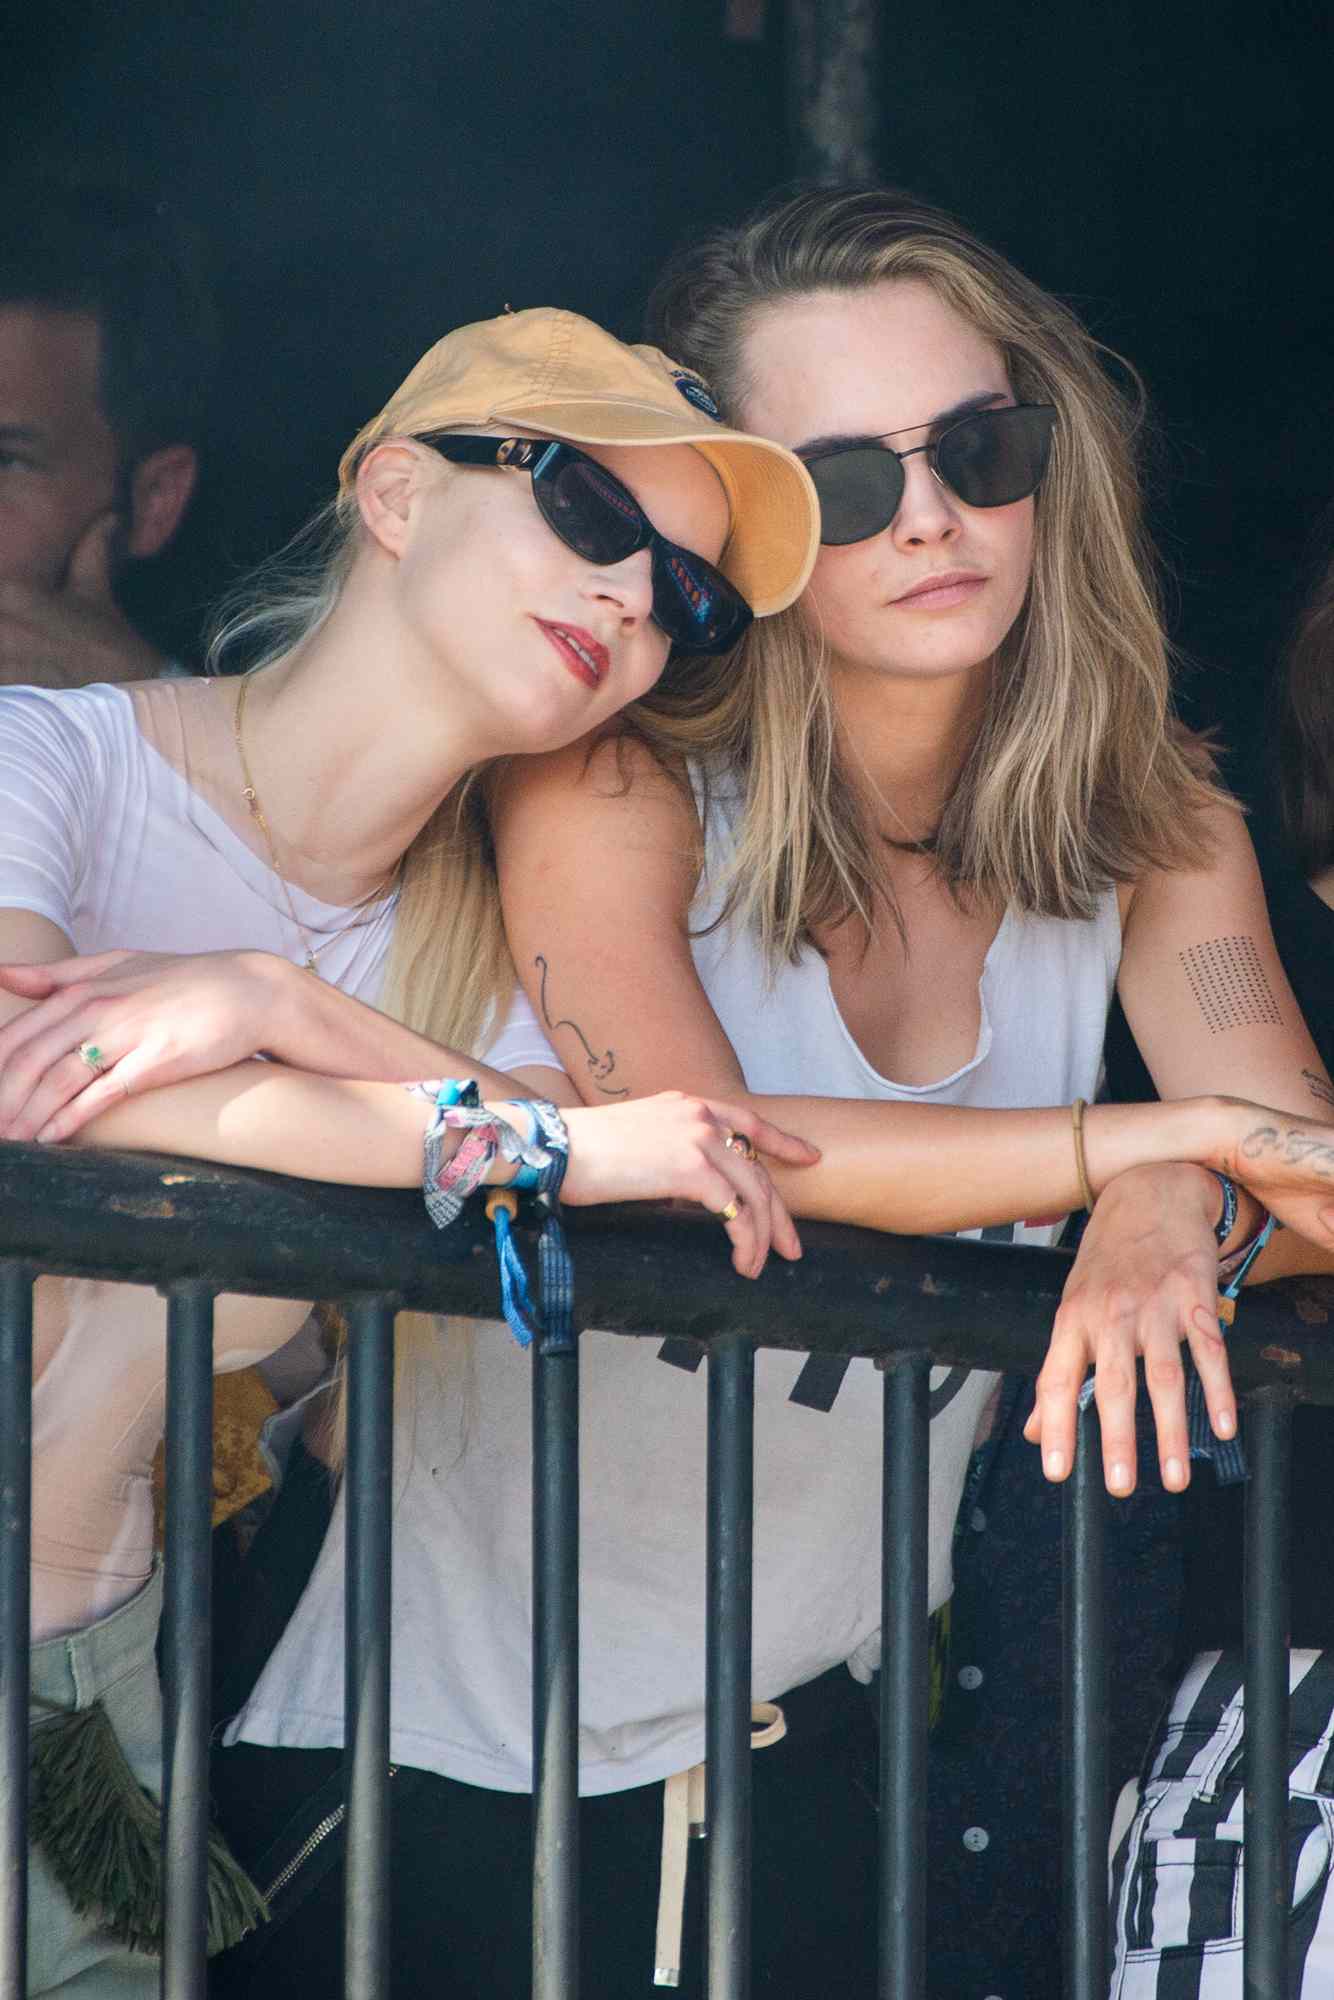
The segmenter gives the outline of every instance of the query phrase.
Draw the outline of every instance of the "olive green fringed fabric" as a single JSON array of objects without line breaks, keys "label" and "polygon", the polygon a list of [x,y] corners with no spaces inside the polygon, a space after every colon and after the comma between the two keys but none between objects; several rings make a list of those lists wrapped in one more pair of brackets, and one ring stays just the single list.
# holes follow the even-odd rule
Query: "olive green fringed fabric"
[{"label": "olive green fringed fabric", "polygon": [[[32,1730],[30,1833],[77,1914],[95,1914],[114,1936],[133,1950],[152,1953],[161,1949],[163,1934],[162,1812],[159,1803],[139,1785],[100,1701],[43,1721]],[[265,1901],[216,1831],[208,1840],[208,1953],[212,1955],[235,1943],[269,1915]]]}]

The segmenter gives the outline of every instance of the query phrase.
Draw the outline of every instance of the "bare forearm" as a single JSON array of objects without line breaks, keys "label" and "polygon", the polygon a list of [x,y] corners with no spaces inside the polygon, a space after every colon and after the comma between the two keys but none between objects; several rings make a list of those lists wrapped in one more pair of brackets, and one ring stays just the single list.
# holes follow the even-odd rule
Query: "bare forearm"
[{"label": "bare forearm", "polygon": [[[1082,1205],[1068,1105],[1044,1110],[987,1110],[790,1097],[756,1097],[750,1101],[765,1115],[799,1133],[821,1149],[820,1163],[798,1171],[776,1169],[773,1176],[792,1211],[800,1217],[853,1223],[899,1233],[931,1233],[1063,1214]],[[1091,1107],[1084,1121],[1087,1165],[1095,1193],[1132,1167],[1178,1161],[1218,1164],[1232,1126],[1222,1100],[1202,1099],[1181,1103]]]},{"label": "bare forearm", "polygon": [[272,1034],[266,1052],[290,1067],[331,1077],[402,1082],[438,1075],[476,1079],[483,1090],[506,1090],[504,1076],[471,1058],[437,1043],[299,968],[267,955],[255,955],[263,960],[262,975],[273,993]]},{"label": "bare forearm", "polygon": [[267,1063],[249,1062],[225,1071],[164,1087],[117,1105],[95,1119],[72,1143],[102,1148],[166,1152],[296,1176],[371,1186],[412,1186],[420,1180],[427,1105],[396,1084],[328,1078]]}]

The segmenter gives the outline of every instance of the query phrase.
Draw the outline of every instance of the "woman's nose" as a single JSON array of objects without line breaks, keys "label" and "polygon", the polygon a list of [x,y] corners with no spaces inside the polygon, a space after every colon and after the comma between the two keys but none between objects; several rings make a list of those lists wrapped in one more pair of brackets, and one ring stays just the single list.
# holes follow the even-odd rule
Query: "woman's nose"
[{"label": "woman's nose", "polygon": [[961,523],[954,498],[932,471],[927,453],[914,452],[901,460],[906,485],[891,527],[896,541],[908,545],[948,540],[959,532]]},{"label": "woman's nose", "polygon": [[622,617],[641,622],[650,617],[653,600],[652,551],[645,547],[615,564],[597,566],[588,572],[585,587],[586,593],[619,608]]}]

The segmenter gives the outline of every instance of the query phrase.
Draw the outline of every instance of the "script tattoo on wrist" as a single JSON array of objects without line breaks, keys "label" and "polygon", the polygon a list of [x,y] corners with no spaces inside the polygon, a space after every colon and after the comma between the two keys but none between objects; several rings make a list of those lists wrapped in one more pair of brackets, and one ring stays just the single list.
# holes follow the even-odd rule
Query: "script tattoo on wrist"
[{"label": "script tattoo on wrist", "polygon": [[1239,1026],[1265,1024],[1282,1025],[1282,1018],[1253,938],[1247,935],[1214,938],[1179,952],[1178,957],[1211,1035]]},{"label": "script tattoo on wrist", "polygon": [[1334,1107],[1334,1087],[1324,1078],[1304,1067],[1301,1074],[1308,1087],[1309,1093],[1318,1101],[1327,1106]]},{"label": "script tattoo on wrist", "polygon": [[1239,1148],[1240,1156],[1250,1162],[1278,1158],[1290,1165],[1309,1168],[1321,1177],[1334,1182],[1334,1145],[1306,1131],[1282,1128],[1269,1124],[1254,1127],[1242,1140]]},{"label": "script tattoo on wrist", "polygon": [[540,969],[540,1003],[545,1026],[553,1032],[566,1027],[576,1035],[585,1053],[586,1066],[599,1092],[610,1097],[629,1097],[629,1088],[612,1086],[606,1081],[616,1070],[615,1050],[608,1048],[600,1054],[593,1048],[581,1028],[571,1018],[553,1019],[547,1002],[547,985],[550,967],[545,957],[539,953],[534,960],[535,966]]}]

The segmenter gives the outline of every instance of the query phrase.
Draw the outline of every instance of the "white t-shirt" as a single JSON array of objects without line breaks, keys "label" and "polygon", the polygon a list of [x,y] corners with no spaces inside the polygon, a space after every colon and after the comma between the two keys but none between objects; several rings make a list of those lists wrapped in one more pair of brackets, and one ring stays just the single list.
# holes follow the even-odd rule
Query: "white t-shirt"
[{"label": "white t-shirt", "polygon": [[[396,1432],[391,1737],[394,1760],[500,1791],[530,1788],[530,1364],[501,1327],[482,1324],[401,1366]],[[672,1344],[589,1331],[581,1341],[581,1791],[597,1795],[660,1779],[701,1759],[704,1745],[706,1371]],[[753,939],[729,927],[694,941],[695,964],[753,1090],[980,1106],[1045,1106],[1096,1095],[1107,1010],[1121,948],[1116,894],[1110,888],[1087,924],[1006,915],[981,973],[979,1042],[969,1063],[930,1086],[902,1087],[872,1069],[838,1015],[824,962],[813,952],[769,978]],[[864,1679],[878,1660],[883,1380],[871,1363],[769,1351],[756,1356],[753,1695],[768,1700],[843,1661]],[[342,1742],[343,1509],[341,1501],[306,1593],[230,1737],[297,1748]],[[951,1593],[950,1536],[976,1427],[996,1376],[941,1368],[932,1374],[928,1593],[933,1609]],[[705,880],[716,879],[730,831],[725,811],[710,817]],[[984,1233],[1030,1244],[1053,1242],[1063,1217]],[[717,913],[706,889],[690,914],[697,930]]]},{"label": "white t-shirt", "polygon": [[[271,870],[140,733],[132,700],[121,687],[97,686],[66,693],[27,688],[0,690],[0,907],[30,910],[58,925],[82,954],[113,947],[188,953],[249,946],[302,958],[281,887]],[[140,1587],[153,1561],[151,1466],[163,1419],[166,1302],[149,1288],[46,1277],[37,1285],[35,1349],[40,1370],[33,1395],[33,1639],[80,1627],[114,1609]],[[294,908],[320,949],[320,973],[343,990],[373,1003],[378,991],[394,923],[393,897],[358,920],[293,888]],[[215,1352],[221,1370],[260,1360],[300,1325],[304,1308],[229,1296],[217,1301]],[[520,994],[487,1058],[500,1068],[560,1065]]]}]

